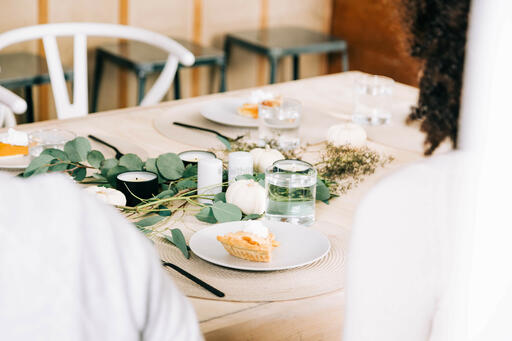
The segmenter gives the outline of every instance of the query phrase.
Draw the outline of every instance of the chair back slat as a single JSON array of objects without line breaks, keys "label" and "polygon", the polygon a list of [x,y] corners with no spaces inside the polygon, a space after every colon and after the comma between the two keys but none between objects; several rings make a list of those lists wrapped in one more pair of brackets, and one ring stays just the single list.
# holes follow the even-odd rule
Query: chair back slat
[{"label": "chair back slat", "polygon": [[[192,53],[170,38],[158,33],[139,28],[122,25],[95,23],[57,23],[19,28],[0,34],[0,50],[12,44],[38,39],[43,40],[58,117],[65,118],[83,116],[88,113],[87,66],[87,36],[93,36],[108,37],[139,41],[163,49],[169,54],[166,65],[154,85],[143,99],[141,105],[153,105],[162,100],[172,83],[179,63],[188,66],[193,65],[195,59]],[[73,104],[70,102],[63,71],[56,38],[70,36],[74,37],[73,45],[74,62]]]}]

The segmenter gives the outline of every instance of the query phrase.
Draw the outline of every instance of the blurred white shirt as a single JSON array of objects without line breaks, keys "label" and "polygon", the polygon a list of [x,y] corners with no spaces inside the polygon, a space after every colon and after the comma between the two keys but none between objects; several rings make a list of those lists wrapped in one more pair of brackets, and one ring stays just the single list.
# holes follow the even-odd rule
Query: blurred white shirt
[{"label": "blurred white shirt", "polygon": [[23,180],[0,173],[0,340],[11,340],[202,340],[193,308],[178,291],[163,269],[151,242],[113,208],[100,202],[63,177],[56,175],[45,175]]}]

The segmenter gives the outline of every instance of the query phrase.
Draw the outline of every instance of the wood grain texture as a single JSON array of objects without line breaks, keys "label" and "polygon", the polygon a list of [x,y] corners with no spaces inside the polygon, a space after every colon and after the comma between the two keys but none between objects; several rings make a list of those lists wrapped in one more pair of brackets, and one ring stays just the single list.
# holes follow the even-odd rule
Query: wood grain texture
[{"label": "wood grain texture", "polygon": [[[194,0],[193,19],[193,42],[197,44],[202,45],[202,37],[203,5],[203,0]],[[197,68],[193,68],[192,71],[191,94],[192,97],[198,96],[200,91],[200,70]]]},{"label": "wood grain texture", "polygon": [[[119,68],[118,73],[118,107],[122,108],[126,107],[128,103],[127,92],[127,75],[125,70]],[[119,24],[124,25],[128,25],[129,11],[129,0],[119,0],[119,7],[118,20]]]},{"label": "wood grain texture", "polygon": [[[420,66],[419,62],[408,55],[405,42],[406,35],[401,25],[399,12],[400,0],[334,0],[332,19],[332,33],[347,40],[349,48],[350,64],[350,69],[389,76],[400,82],[411,85],[418,85],[418,74]],[[331,62],[330,72],[337,72],[341,70],[340,62],[337,58]]]},{"label": "wood grain texture", "polygon": [[[44,84],[39,87],[38,96],[37,110],[38,116],[38,120],[49,120],[49,90],[50,86],[48,84]],[[48,0],[38,0],[38,24],[48,24]],[[38,43],[39,54],[45,56],[44,47],[42,41],[40,40]]]}]

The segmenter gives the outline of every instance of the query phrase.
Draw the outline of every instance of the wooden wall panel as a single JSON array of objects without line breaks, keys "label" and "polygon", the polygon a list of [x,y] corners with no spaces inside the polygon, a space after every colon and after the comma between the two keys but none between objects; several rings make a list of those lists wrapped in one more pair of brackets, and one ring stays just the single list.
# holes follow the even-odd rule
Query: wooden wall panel
[{"label": "wooden wall panel", "polygon": [[[400,25],[398,12],[399,0],[334,0],[332,26],[332,33],[347,40],[349,45],[350,63],[350,68],[376,74],[382,74],[393,78],[398,81],[417,86],[419,63],[408,55],[404,44],[405,34]],[[340,71],[340,66],[337,60],[333,65],[331,71]]]}]

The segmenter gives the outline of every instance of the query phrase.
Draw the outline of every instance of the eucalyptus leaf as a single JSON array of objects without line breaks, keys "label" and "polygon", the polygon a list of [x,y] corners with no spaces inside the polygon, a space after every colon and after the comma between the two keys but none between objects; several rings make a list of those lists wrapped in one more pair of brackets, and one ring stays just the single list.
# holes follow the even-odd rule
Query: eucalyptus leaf
[{"label": "eucalyptus leaf", "polygon": [[91,150],[93,151],[88,152],[87,156],[87,160],[90,165],[95,168],[100,168],[102,164],[102,163],[105,159],[104,155],[99,151],[95,150]]},{"label": "eucalyptus leaf", "polygon": [[91,150],[91,146],[89,140],[84,137],[79,137],[67,142],[64,147],[64,151],[68,156],[70,161],[75,162],[79,162],[84,161],[87,157],[88,152]]},{"label": "eucalyptus leaf", "polygon": [[173,153],[167,153],[159,156],[156,161],[156,165],[159,173],[161,174],[163,178],[170,180],[175,180],[181,178],[184,172],[185,168],[183,162],[177,154]]},{"label": "eucalyptus leaf", "polygon": [[176,187],[178,190],[179,191],[187,189],[193,189],[197,188],[197,182],[192,180],[181,180],[183,181],[179,181],[176,185]]},{"label": "eucalyptus leaf", "polygon": [[331,196],[328,188],[324,182],[320,179],[317,180],[316,191],[316,200],[323,201],[328,200],[330,197]]},{"label": "eucalyptus leaf", "polygon": [[242,220],[243,221],[253,220],[261,218],[262,215],[260,214],[248,214],[250,215],[246,215]]},{"label": "eucalyptus leaf", "polygon": [[157,199],[162,199],[171,197],[177,194],[177,191],[173,189],[169,189],[161,192],[157,195],[156,196]]},{"label": "eucalyptus leaf", "polygon": [[235,205],[219,201],[214,203],[212,207],[213,214],[216,220],[220,223],[234,221],[240,221],[242,218],[242,213],[239,207]]},{"label": "eucalyptus leaf", "polygon": [[224,192],[219,192],[221,193],[217,193],[214,197],[213,201],[216,202],[224,202],[225,204],[226,200],[226,193]]},{"label": "eucalyptus leaf", "polygon": [[142,160],[136,155],[132,153],[130,153],[122,156],[119,160],[119,165],[122,166],[126,167],[129,171],[137,171],[142,170],[144,164]]},{"label": "eucalyptus leaf", "polygon": [[158,213],[158,215],[166,217],[171,216],[172,212],[169,208],[163,205],[159,205],[158,208],[160,211],[156,212]]},{"label": "eucalyptus leaf", "polygon": [[68,167],[68,163],[62,161],[58,159],[55,159],[51,161],[52,167],[51,165],[48,169],[48,172],[60,172],[65,171]]},{"label": "eucalyptus leaf", "polygon": [[122,166],[115,166],[108,170],[108,171],[106,175],[107,180],[111,185],[115,187],[116,185],[116,181],[117,175],[128,171],[128,169],[126,167]]},{"label": "eucalyptus leaf", "polygon": [[107,175],[108,171],[112,168],[116,166],[118,166],[118,160],[114,158],[104,160],[101,164],[101,176],[102,174],[105,178]]},{"label": "eucalyptus leaf", "polygon": [[155,174],[157,174],[159,184],[161,184],[165,182],[166,181],[159,173],[156,164],[156,158],[150,158],[148,159],[147,159],[144,165],[144,169],[149,172],[151,172]]},{"label": "eucalyptus leaf", "polygon": [[64,161],[69,161],[69,158],[67,154],[63,151],[55,148],[50,148],[43,150],[41,153],[41,155],[48,155],[52,156],[57,159]]},{"label": "eucalyptus leaf", "polygon": [[217,222],[217,221],[213,213],[212,207],[210,206],[209,206],[201,209],[200,212],[195,215],[197,219],[203,222],[210,223],[212,224]]},{"label": "eucalyptus leaf", "polygon": [[81,168],[83,167],[76,168],[76,166],[72,165],[70,165],[67,167],[71,169],[74,168],[76,169],[73,170],[70,174],[74,179],[76,181],[82,181],[86,176],[86,168]]},{"label": "eucalyptus leaf", "polygon": [[[51,165],[51,162],[56,159],[51,155],[45,154],[41,154],[41,155],[33,159],[25,170],[23,174],[24,177],[28,177],[35,174],[39,174],[43,172],[46,172]],[[36,173],[35,172],[40,168],[44,170],[45,171],[40,171]]]},{"label": "eucalyptus leaf", "polygon": [[136,227],[141,228],[149,227],[158,223],[165,219],[166,217],[158,215],[154,215],[141,219],[134,223]]},{"label": "eucalyptus leaf", "polygon": [[165,235],[166,240],[167,240],[180,249],[180,250],[184,256],[188,259],[190,258],[190,254],[187,246],[186,241],[182,233],[179,229],[176,228],[171,230],[171,236]]},{"label": "eucalyptus leaf", "polygon": [[239,175],[235,177],[235,181],[242,180],[255,180],[255,177],[251,174],[241,174],[243,175]]},{"label": "eucalyptus leaf", "polygon": [[189,178],[187,177],[197,176],[197,171],[198,167],[197,164],[189,164],[185,169],[185,170],[182,176],[184,177],[182,178]]},{"label": "eucalyptus leaf", "polygon": [[102,175],[97,173],[93,173],[92,176],[95,179],[101,181],[107,181],[107,178],[103,176]]},{"label": "eucalyptus leaf", "polygon": [[231,151],[231,145],[229,141],[225,138],[221,136],[217,135],[216,136],[224,145],[228,151]]}]

